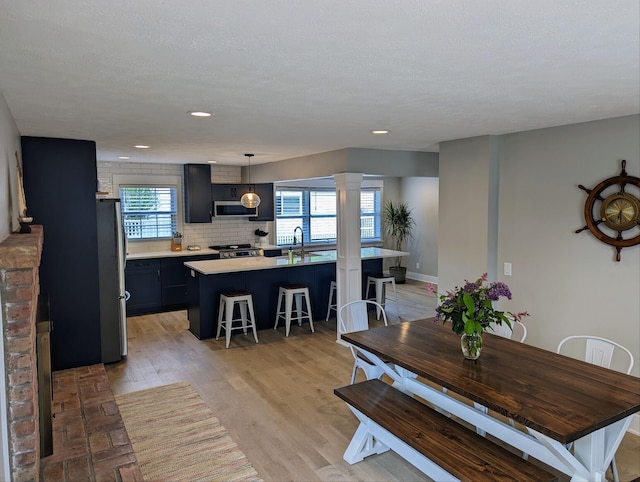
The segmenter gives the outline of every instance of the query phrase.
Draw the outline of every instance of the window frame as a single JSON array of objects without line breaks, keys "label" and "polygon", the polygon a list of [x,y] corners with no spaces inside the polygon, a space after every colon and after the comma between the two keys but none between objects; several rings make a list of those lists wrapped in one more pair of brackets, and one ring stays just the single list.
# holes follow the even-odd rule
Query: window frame
[{"label": "window frame", "polygon": [[[331,192],[337,196],[337,189],[329,187],[301,186],[275,185],[275,217],[276,245],[281,246],[292,245],[293,232],[292,228],[290,235],[285,238],[282,234],[278,232],[278,221],[286,219],[300,219],[302,228],[305,236],[305,245],[316,245],[337,244],[337,207],[335,214],[311,214],[311,193],[320,191]],[[382,212],[383,206],[382,186],[375,185],[371,186],[362,186],[361,192],[376,192],[378,197],[377,210],[374,206],[374,212],[365,214],[367,217],[374,216],[374,232],[377,232],[378,236],[371,238],[361,238],[361,243],[379,243],[383,241],[382,224]],[[327,239],[315,241],[311,241],[311,229],[312,219],[325,219],[330,218],[335,219],[336,225],[336,238]],[[296,192],[302,192],[301,201],[302,206],[299,214],[284,215],[279,213],[278,205],[281,203],[278,201],[279,193],[283,191]],[[362,224],[363,214],[361,209],[360,217],[361,221],[361,236],[362,234]]]},{"label": "window frame", "polygon": [[[114,197],[120,197],[120,187],[129,187],[133,186],[140,187],[169,187],[175,189],[176,212],[175,213],[175,231],[183,232],[183,219],[183,200],[182,179],[180,176],[168,175],[134,175],[113,174],[113,187]],[[128,242],[147,246],[147,248],[156,249],[160,246],[164,246],[171,237],[154,237],[152,238],[128,238]],[[123,204],[121,201],[121,211],[124,217]]]}]

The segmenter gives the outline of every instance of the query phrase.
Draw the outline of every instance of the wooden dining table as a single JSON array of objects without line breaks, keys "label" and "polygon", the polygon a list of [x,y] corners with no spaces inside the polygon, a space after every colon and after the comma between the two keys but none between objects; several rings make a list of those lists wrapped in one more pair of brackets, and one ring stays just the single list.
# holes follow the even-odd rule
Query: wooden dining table
[{"label": "wooden dining table", "polygon": [[[459,336],[452,332],[450,325],[443,325],[428,318],[342,335],[342,339],[355,346],[391,378],[395,387],[410,395],[416,395],[447,415],[454,415],[476,427],[479,433],[487,433],[578,480],[598,481],[605,480],[605,473],[635,413],[640,411],[640,378],[624,374],[485,332],[481,357],[474,361],[465,359],[462,355]],[[497,414],[512,419],[525,427],[513,426]]]}]

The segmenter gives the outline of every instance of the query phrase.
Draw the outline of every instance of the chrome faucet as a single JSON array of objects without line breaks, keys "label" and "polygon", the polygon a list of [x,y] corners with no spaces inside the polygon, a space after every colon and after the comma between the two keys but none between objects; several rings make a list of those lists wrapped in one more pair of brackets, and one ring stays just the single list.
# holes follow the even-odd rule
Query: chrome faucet
[{"label": "chrome faucet", "polygon": [[301,259],[303,259],[305,255],[304,250],[304,233],[301,227],[299,226],[294,229],[293,244],[295,245],[297,242],[296,234],[297,230],[300,230],[301,240],[301,246],[300,255]]}]

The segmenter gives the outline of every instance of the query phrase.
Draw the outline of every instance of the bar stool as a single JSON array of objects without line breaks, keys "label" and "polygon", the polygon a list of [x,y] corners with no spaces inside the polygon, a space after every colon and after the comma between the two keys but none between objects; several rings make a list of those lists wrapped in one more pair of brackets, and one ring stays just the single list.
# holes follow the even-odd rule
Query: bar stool
[{"label": "bar stool", "polygon": [[[287,338],[289,336],[291,321],[296,321],[300,327],[304,318],[308,319],[312,334],[314,329],[311,311],[310,296],[308,286],[296,284],[294,285],[284,285],[279,287],[279,294],[276,320],[274,330],[277,329],[278,323],[280,318],[284,318]],[[295,299],[296,315],[292,317],[293,305]],[[303,310],[303,299],[306,304],[306,311]],[[284,310],[282,310],[282,305],[284,299]]]},{"label": "bar stool", "polygon": [[333,301],[336,296],[336,291],[337,287],[336,282],[332,280],[330,284],[330,291],[328,301],[326,320],[324,321],[328,321],[330,316],[331,310],[335,311],[337,315],[337,300]]},{"label": "bar stool", "polygon": [[[247,328],[251,326],[256,343],[258,343],[256,328],[254,311],[251,292],[243,291],[223,291],[220,295],[220,301],[216,340],[218,339],[222,328],[225,328],[226,342],[226,348],[229,348],[231,333],[234,330],[242,329],[245,335],[247,334]],[[240,318],[233,318],[235,305],[238,304],[240,314]],[[233,326],[234,322],[241,322],[240,326]],[[248,308],[249,318],[247,315]]]},{"label": "bar stool", "polygon": [[[384,309],[386,309],[386,287],[389,283],[393,287],[394,295],[394,300],[396,308],[399,317],[397,292],[395,282],[395,277],[382,274],[376,274],[372,275],[369,275],[367,279],[367,286],[365,298],[367,300],[374,300],[369,295],[370,287],[373,285],[375,289],[375,301]],[[376,306],[376,319],[379,320],[381,308]]]}]

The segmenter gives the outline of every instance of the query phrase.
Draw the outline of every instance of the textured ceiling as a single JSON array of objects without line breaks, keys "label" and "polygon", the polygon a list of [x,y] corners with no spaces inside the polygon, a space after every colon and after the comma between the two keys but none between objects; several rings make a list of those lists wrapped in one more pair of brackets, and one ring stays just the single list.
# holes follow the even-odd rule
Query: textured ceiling
[{"label": "textured ceiling", "polygon": [[[640,113],[640,9],[638,0],[266,0],[27,0],[0,0],[0,88],[22,135],[91,139],[97,141],[99,161],[110,161],[127,154],[132,161],[195,162],[215,160],[223,164],[246,164],[244,152],[256,153],[251,163],[262,163],[350,147],[436,151],[440,141],[489,134],[498,134]],[[186,114],[193,110],[212,110],[216,116],[200,120]],[[388,136],[373,136],[371,129],[390,129]],[[148,144],[152,148],[144,151],[132,148],[133,144]]]}]

